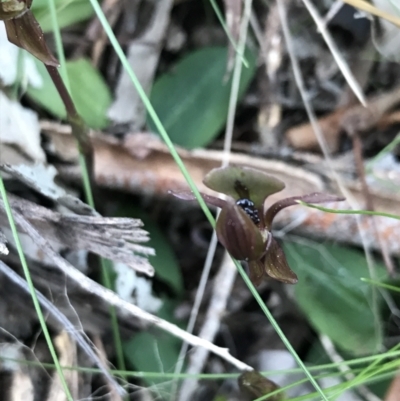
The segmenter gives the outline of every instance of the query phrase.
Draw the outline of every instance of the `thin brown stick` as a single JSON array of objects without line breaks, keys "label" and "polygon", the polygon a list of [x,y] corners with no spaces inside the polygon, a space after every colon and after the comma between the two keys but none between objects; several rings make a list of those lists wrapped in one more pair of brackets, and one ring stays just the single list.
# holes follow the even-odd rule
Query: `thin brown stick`
[{"label": "thin brown stick", "polygon": [[[212,295],[199,336],[201,338],[208,341],[213,342],[220,328],[222,316],[226,310],[227,302],[230,294],[237,274],[237,270],[233,263],[229,254],[226,252],[217,275],[214,280]],[[198,348],[190,354],[188,367],[186,371],[187,374],[194,375],[201,373],[207,360],[209,350],[202,348]],[[191,399],[197,387],[197,380],[190,379],[183,382],[180,391],[179,400],[183,401]]]},{"label": "thin brown stick", "polygon": [[13,214],[15,221],[33,241],[36,245],[40,247],[43,251],[64,274],[70,280],[80,288],[102,300],[109,305],[119,310],[130,318],[137,319],[149,325],[157,327],[166,332],[187,342],[193,346],[205,347],[210,351],[224,359],[235,366],[238,370],[253,370],[250,366],[242,362],[235,358],[230,354],[228,349],[219,347],[208,341],[188,333],[177,326],[169,322],[151,314],[141,309],[137,306],[121,299],[116,293],[91,280],[53,250],[49,242],[45,240],[33,226],[17,211],[13,210]]},{"label": "thin brown stick", "polygon": [[[365,200],[365,206],[367,210],[375,211],[374,204],[373,197],[372,197],[366,180],[365,173],[364,162],[362,154],[362,143],[360,137],[356,131],[352,136],[353,147],[353,151],[355,160],[356,167],[361,184],[362,190]],[[377,227],[376,219],[374,216],[370,216],[372,223],[373,229],[378,240],[384,262],[388,272],[391,275],[393,275],[395,270],[394,265],[389,253],[388,248],[379,231]]]},{"label": "thin brown stick", "polygon": [[[103,374],[112,387],[120,394],[125,394],[125,390],[119,385],[110,373],[107,367],[97,355],[87,340],[75,326],[71,323],[69,319],[58,310],[43,294],[36,290],[36,294],[41,307],[52,316],[55,320],[61,324],[81,348],[84,353],[88,356],[90,360],[94,362]],[[9,278],[9,279],[26,293],[29,294],[30,292],[26,281],[7,265],[0,260],[0,271]],[[14,216],[15,218],[15,213],[13,211]]]}]

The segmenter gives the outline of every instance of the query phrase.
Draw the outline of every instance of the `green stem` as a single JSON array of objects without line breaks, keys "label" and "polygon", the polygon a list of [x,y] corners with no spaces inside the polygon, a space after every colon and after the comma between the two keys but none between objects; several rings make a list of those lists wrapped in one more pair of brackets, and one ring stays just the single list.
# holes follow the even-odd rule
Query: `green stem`
[{"label": "green stem", "polygon": [[[94,164],[93,148],[89,136],[89,131],[84,121],[77,111],[71,96],[70,91],[69,79],[67,74],[65,57],[63,49],[61,37],[54,0],[49,0],[49,4],[50,12],[53,23],[53,28],[58,56],[60,61],[63,78],[55,67],[47,66],[46,67],[61,98],[65,106],[68,119],[71,125],[73,135],[77,141],[79,150],[79,162],[82,174],[82,179],[86,202],[94,209],[95,205],[92,188],[95,189]],[[120,370],[125,370],[122,345],[115,308],[110,307],[110,312],[114,342],[117,356],[117,362]],[[111,288],[111,280],[103,258],[98,258],[101,271],[103,284],[108,288]]]},{"label": "green stem", "polygon": [[34,306],[36,312],[45,338],[51,355],[52,357],[63,388],[68,400],[73,401],[73,399],[69,389],[55,349],[42,312],[31,276],[18,234],[13,216],[2,177],[0,175],[0,191],[4,204],[4,206],[13,236],[26,280],[29,288]]},{"label": "green stem", "polygon": [[307,203],[304,202],[300,200],[296,202],[304,206],[322,211],[328,213],[338,214],[357,215],[370,215],[390,218],[400,220],[400,216],[383,212],[370,211],[366,210],[349,210],[331,209],[311,204]]},{"label": "green stem", "polygon": [[268,308],[264,303],[262,299],[241,265],[238,261],[234,260],[236,266],[239,272],[246,284],[250,290],[253,296],[268,319],[276,332],[288,350],[292,355],[296,361],[298,365],[303,371],[308,379],[315,389],[321,396],[323,400],[328,401],[328,399],[321,388],[305,365],[292,346]]},{"label": "green stem", "polygon": [[157,129],[169,150],[169,151],[189,186],[210,223],[215,228],[215,220],[212,214],[208,208],[193,180],[185,167],[183,162],[175,148],[166,131],[155,111],[151,103],[139,81],[132,69],[116,37],[103,13],[97,0],[90,0],[93,8],[109,39],[125,70],[130,78],[136,89],[140,98],[153,121]]}]

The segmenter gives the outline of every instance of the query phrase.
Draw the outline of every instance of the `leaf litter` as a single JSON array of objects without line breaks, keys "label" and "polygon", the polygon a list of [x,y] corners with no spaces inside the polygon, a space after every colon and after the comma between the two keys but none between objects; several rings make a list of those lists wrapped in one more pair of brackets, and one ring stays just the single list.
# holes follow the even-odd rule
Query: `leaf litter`
[{"label": "leaf litter", "polygon": [[[62,125],[66,114],[46,70],[24,52],[24,77],[0,74],[2,105],[0,132],[0,162],[12,209],[37,289],[54,304],[50,316],[63,315],[73,326],[48,319],[63,363],[91,367],[97,358],[86,356],[75,346],[86,340],[70,334],[84,329],[102,352],[102,366],[116,355],[110,340],[109,306],[114,306],[121,331],[128,369],[144,369],[162,372],[177,360],[179,344],[147,330],[152,324],[195,346],[211,350],[205,372],[231,372],[231,363],[240,370],[261,369],[270,358],[269,368],[279,368],[279,358],[271,351],[284,349],[238,278],[228,285],[214,272],[224,259],[222,246],[218,248],[211,272],[211,281],[205,285],[206,300],[219,300],[217,314],[206,314],[207,302],[203,302],[198,317],[197,334],[212,323],[216,345],[180,330],[176,314],[187,318],[212,231],[194,203],[175,201],[167,194],[171,191],[190,201],[187,186],[164,144],[155,136],[138,97],[116,59],[95,19],[77,25],[73,24],[91,17],[92,11],[77,0],[64,5],[62,0],[56,2],[67,56],[74,103],[87,124],[103,132],[87,132],[93,154],[97,201],[103,215],[135,217],[103,217],[80,198],[81,175],[77,147],[68,125]],[[374,157],[389,146],[398,126],[398,85],[400,77],[393,63],[377,59],[375,44],[382,53],[393,54],[390,38],[398,34],[382,21],[383,34],[376,36],[376,26],[349,6],[316,5],[340,55],[367,96],[368,109],[359,106],[303,3],[290,0],[283,2],[295,37],[291,44],[300,61],[308,99],[319,115],[319,123],[332,152],[332,163],[322,158],[297,87],[275,2],[268,9],[255,3],[252,27],[256,36],[248,38],[246,59],[254,63],[243,74],[245,82],[237,108],[231,164],[260,170],[286,183],[285,190],[268,198],[266,208],[283,199],[314,192],[340,194],[341,187],[363,208],[369,197],[376,210],[398,215],[398,148],[391,147],[382,159],[391,163],[374,163]],[[301,206],[285,209],[277,216],[273,234],[279,243],[282,238],[291,267],[300,275],[294,291],[265,280],[257,288],[298,353],[311,362],[333,358],[337,354],[328,347],[315,358],[316,336],[328,336],[336,348],[354,355],[370,353],[393,344],[397,300],[382,299],[367,285],[358,283],[359,277],[379,272],[379,279],[390,280],[379,260],[373,267],[358,249],[366,245],[379,257],[383,241],[390,256],[398,259],[400,231],[399,223],[382,217],[374,218],[327,214]],[[239,37],[240,1],[227,1],[223,4],[232,43],[208,6],[186,2],[154,4],[146,0],[141,7],[116,1],[103,5],[122,44],[126,45],[134,69],[170,133],[179,153],[197,186],[209,199],[216,194],[202,183],[205,176],[224,159],[220,141],[228,107],[230,67]],[[34,337],[45,348],[44,340],[35,332],[36,317],[25,296],[26,284],[22,290],[10,285],[0,295],[9,313],[0,312],[1,327],[29,348]],[[21,271],[2,201],[0,209],[0,251],[3,257],[1,282],[11,283],[9,273]],[[224,379],[218,391],[206,382],[197,382],[193,399],[203,400],[205,393],[238,400],[238,384]],[[73,372],[66,377],[76,399],[86,398],[101,388],[86,374]],[[118,277],[110,283],[117,293],[100,286],[98,267],[87,252],[112,260],[108,271]],[[363,186],[357,156],[350,143],[357,134],[363,145],[361,165],[369,161],[373,168],[367,171],[368,192]],[[173,388],[150,380],[128,379],[131,384],[147,385],[162,398],[168,398]],[[27,399],[41,390],[37,380],[16,370],[14,374],[27,389]],[[250,398],[270,392],[250,373],[245,394]],[[50,27],[45,4],[35,0],[32,10],[46,32]],[[47,382],[50,398],[61,392],[57,375]],[[242,192],[240,207],[254,219],[254,209]],[[297,247],[293,233],[308,237],[307,246]],[[37,49],[32,51],[46,62],[55,62],[53,58]],[[153,271],[151,254],[164,249]],[[352,203],[331,203],[328,208],[348,209]],[[32,45],[15,36],[13,42],[32,50]],[[17,71],[18,53],[14,51],[10,70]],[[112,393],[112,377],[103,370],[108,380],[105,387]],[[359,392],[373,400],[372,392],[363,386]],[[137,345],[144,351],[140,356],[129,352]],[[355,392],[345,392],[344,399],[357,399]],[[256,70],[254,62],[258,58],[267,64]],[[320,381],[328,389],[339,382]],[[146,214],[152,218],[143,225],[139,219]],[[28,79],[28,94],[19,101]],[[289,394],[294,397],[307,390],[303,388]],[[218,57],[212,57],[217,47],[223,48]],[[27,319],[10,320],[14,313]],[[107,114],[113,90],[115,101]],[[295,380],[285,373],[286,384]],[[195,362],[192,358],[187,368],[190,372]],[[13,397],[22,397],[13,386]],[[194,54],[201,59],[190,65]],[[154,241],[146,245],[154,230]],[[95,24],[97,35],[89,34]],[[34,15],[28,9],[27,22]],[[92,56],[93,64],[83,58]],[[72,122],[74,136],[78,127]],[[2,5],[2,13],[10,9]]]}]

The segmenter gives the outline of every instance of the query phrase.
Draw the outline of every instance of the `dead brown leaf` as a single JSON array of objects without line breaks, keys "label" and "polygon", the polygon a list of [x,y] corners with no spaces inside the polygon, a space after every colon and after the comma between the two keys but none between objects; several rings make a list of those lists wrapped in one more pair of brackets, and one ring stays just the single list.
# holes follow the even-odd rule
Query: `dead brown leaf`
[{"label": "dead brown leaf", "polygon": [[[187,189],[187,184],[165,145],[156,136],[143,134],[138,135],[130,134],[122,141],[109,140],[100,136],[92,139],[95,152],[95,173],[98,183],[109,188],[120,189],[131,192],[168,196],[168,191],[178,192]],[[287,185],[284,190],[270,198],[271,202],[286,197],[314,192],[328,192],[339,193],[334,178],[330,177],[322,163],[311,168],[302,167],[280,160],[272,160],[245,154],[233,153],[230,159],[232,164],[257,168],[282,180]],[[301,210],[302,219],[299,219],[299,209],[289,208],[280,213],[277,220],[278,225],[296,224],[300,231],[310,233],[316,237],[337,240],[362,246],[361,238],[358,232],[357,223],[355,216],[329,214],[305,208]],[[188,151],[177,148],[178,152],[199,190],[211,194],[210,190],[202,184],[203,177],[212,169],[220,166],[224,154],[220,151],[199,149]],[[400,198],[398,194],[371,185],[370,191],[377,211],[394,214],[398,213],[396,205]],[[379,231],[387,242],[390,254],[399,254],[400,223],[396,220],[379,217]],[[56,154],[65,149],[71,154],[75,146],[72,137],[64,134],[58,134],[53,131],[46,134],[56,143],[61,145],[60,149],[53,147]],[[359,181],[343,177],[343,182],[358,203],[362,205],[364,201],[363,193]],[[76,180],[80,178],[78,165],[71,167],[59,167],[60,173],[66,178]],[[379,249],[376,235],[367,218],[363,227],[373,249]],[[349,209],[349,205],[345,203],[342,207]]]}]

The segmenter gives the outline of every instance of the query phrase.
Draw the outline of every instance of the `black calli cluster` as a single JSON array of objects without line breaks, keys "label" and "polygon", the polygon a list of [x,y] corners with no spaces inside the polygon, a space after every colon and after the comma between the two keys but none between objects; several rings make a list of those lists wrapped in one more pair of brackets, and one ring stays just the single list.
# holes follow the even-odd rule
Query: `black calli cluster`
[{"label": "black calli cluster", "polygon": [[[233,257],[247,263],[251,281],[258,286],[262,280],[266,276],[285,283],[294,284],[298,281],[297,275],[290,269],[282,249],[272,234],[272,223],[278,212],[284,208],[295,205],[300,201],[307,203],[319,203],[341,201],[345,199],[336,196],[322,193],[314,193],[282,199],[265,209],[265,200],[271,195],[284,189],[284,183],[276,178],[268,175],[261,171],[247,167],[230,166],[211,170],[204,178],[203,183],[209,188],[217,192],[227,195],[227,200],[204,194],[202,196],[208,205],[222,208],[217,220],[216,229],[218,239]],[[173,193],[176,197],[187,200],[195,199],[193,193],[189,192]]]}]

